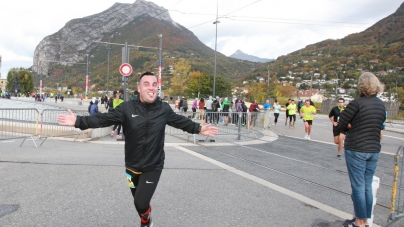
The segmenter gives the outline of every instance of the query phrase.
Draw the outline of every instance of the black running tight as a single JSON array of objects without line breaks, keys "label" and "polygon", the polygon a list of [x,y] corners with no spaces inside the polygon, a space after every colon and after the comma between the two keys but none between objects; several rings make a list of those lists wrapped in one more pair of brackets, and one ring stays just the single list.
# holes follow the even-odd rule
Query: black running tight
[{"label": "black running tight", "polygon": [[274,113],[275,120],[273,121],[276,123],[277,123],[279,115],[279,113]]},{"label": "black running tight", "polygon": [[156,189],[162,170],[157,170],[146,172],[135,172],[126,168],[126,173],[128,184],[129,182],[130,189],[134,199],[134,204],[139,216],[147,211],[149,207],[151,199]]}]

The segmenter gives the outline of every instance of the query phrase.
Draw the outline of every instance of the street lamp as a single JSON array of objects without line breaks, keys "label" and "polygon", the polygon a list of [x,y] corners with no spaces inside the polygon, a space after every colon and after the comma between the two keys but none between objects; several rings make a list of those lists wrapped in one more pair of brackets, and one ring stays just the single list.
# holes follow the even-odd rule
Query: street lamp
[{"label": "street lamp", "polygon": [[336,82],[336,88],[335,95],[336,93],[336,98],[338,98],[338,95],[337,90],[339,85],[339,81],[337,72],[335,71],[331,71],[334,72],[336,75],[336,79],[337,77]]},{"label": "street lamp", "polygon": [[109,65],[110,61],[109,55],[110,57],[110,49],[111,51],[110,44],[109,45],[111,37],[110,35],[109,39],[109,43],[107,45],[107,57],[108,61],[107,70],[107,90],[106,94],[108,97],[109,91],[109,79],[110,69]]},{"label": "street lamp", "polygon": [[267,88],[267,95],[269,92],[269,76],[270,78],[269,73],[269,68],[265,66],[264,66],[268,71],[268,75]]},{"label": "street lamp", "polygon": [[216,25],[216,29],[215,46],[214,63],[214,76],[213,93],[213,97],[217,97],[215,96],[216,80],[216,62],[217,46],[217,24],[221,22],[219,21],[218,20],[218,1],[217,4],[217,9],[216,20],[212,23]]},{"label": "street lamp", "polygon": [[312,92],[313,76],[313,72],[311,71],[310,70],[311,77],[310,90],[310,95],[309,99],[311,100]]}]

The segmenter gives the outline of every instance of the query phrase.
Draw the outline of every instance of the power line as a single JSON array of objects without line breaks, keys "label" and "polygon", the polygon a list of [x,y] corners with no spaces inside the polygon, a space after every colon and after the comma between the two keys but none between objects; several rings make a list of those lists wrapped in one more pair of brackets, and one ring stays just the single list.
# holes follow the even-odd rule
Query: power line
[{"label": "power line", "polygon": [[[260,19],[277,20],[297,21],[307,21],[311,22],[328,23],[332,23],[351,24],[361,24],[366,25],[369,23],[362,23],[348,22],[334,21],[330,21],[312,20],[299,19],[281,18],[274,18],[262,17],[258,17],[242,16],[234,15],[230,17],[250,18]],[[213,16],[217,16],[214,14],[197,13],[191,12],[184,12],[177,10],[168,10],[172,12],[177,12],[181,14],[190,15]],[[222,18],[226,15],[221,16],[221,15],[218,16],[221,18]]]},{"label": "power line", "polygon": [[230,17],[229,18],[230,20],[237,21],[254,22],[274,23],[285,24],[299,24],[304,25],[321,26],[326,26],[343,27],[355,27],[359,28],[368,27],[366,26],[353,26],[343,25],[321,24],[313,24],[307,23],[289,22],[285,22],[267,21],[249,20],[234,19]]},{"label": "power line", "polygon": [[[226,16],[230,14],[245,8],[258,2],[262,0],[257,0],[259,1],[256,1],[252,3],[242,7],[231,12],[224,15],[222,16]],[[200,24],[190,27],[187,29],[191,29],[198,26],[208,23],[212,22],[217,20],[217,18],[214,20],[210,20]],[[222,18],[224,17],[219,17]]]},{"label": "power line", "polygon": [[256,3],[261,1],[262,0],[257,0],[259,1],[256,1],[252,3],[240,8],[233,11],[223,16],[226,16],[230,14],[245,8]]}]

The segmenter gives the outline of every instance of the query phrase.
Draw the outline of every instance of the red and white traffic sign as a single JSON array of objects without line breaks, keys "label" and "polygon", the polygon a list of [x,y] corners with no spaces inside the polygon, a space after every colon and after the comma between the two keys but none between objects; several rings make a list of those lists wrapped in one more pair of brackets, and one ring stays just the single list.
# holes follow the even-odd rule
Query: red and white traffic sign
[{"label": "red and white traffic sign", "polygon": [[120,67],[119,70],[122,76],[130,76],[128,75],[132,74],[133,70],[131,65],[127,63],[123,63]]}]

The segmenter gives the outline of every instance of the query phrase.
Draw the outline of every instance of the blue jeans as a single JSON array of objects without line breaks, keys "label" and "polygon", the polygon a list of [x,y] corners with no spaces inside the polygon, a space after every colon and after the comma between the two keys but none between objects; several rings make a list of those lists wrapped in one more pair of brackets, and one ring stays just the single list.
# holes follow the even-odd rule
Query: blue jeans
[{"label": "blue jeans", "polygon": [[346,163],[351,184],[352,192],[351,196],[353,203],[354,207],[355,217],[362,219],[366,219],[371,218],[372,208],[373,203],[372,186],[373,177],[376,169],[380,153],[371,153],[357,152],[349,150],[345,150],[345,155]]}]

